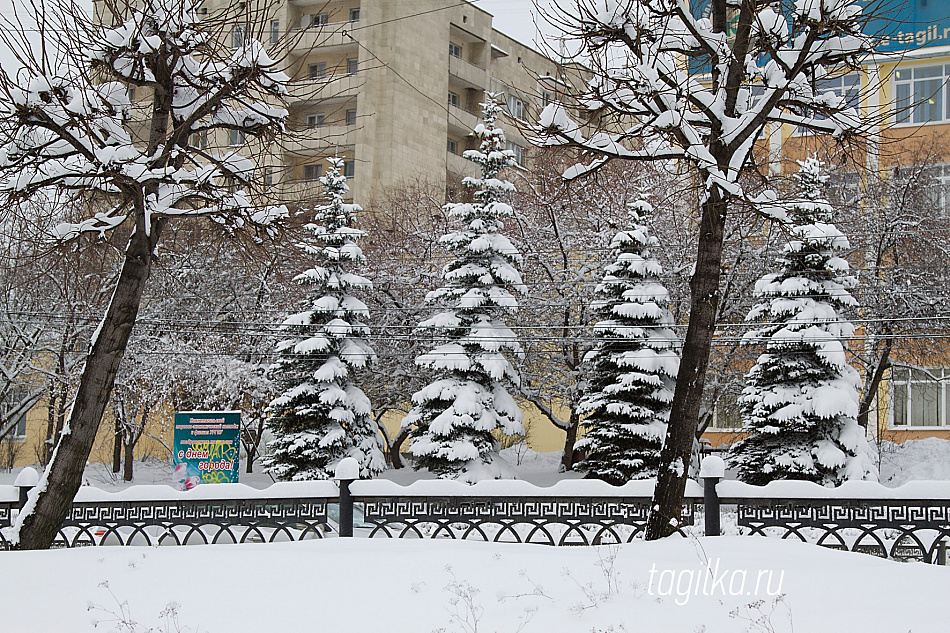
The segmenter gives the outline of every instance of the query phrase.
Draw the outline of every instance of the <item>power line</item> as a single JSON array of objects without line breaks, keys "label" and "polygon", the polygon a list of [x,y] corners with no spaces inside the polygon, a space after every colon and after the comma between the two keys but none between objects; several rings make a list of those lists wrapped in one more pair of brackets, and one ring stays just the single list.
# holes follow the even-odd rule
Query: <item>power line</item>
[{"label": "power line", "polygon": [[[450,110],[447,103],[438,101],[422,91],[412,82],[407,79],[401,74],[390,64],[384,61],[375,53],[367,47],[364,43],[360,42],[349,36],[351,40],[357,43],[359,47],[365,50],[380,64],[391,72],[419,95],[435,104],[449,116],[453,118],[460,126],[464,126],[464,122]],[[345,31],[344,35],[349,35]]]},{"label": "power line", "polygon": [[[136,325],[166,329],[170,333],[197,335],[215,335],[229,337],[246,336],[250,337],[301,338],[309,335],[300,331],[310,328],[311,332],[316,332],[319,326],[286,326],[282,323],[209,322],[176,320],[140,319]],[[930,325],[950,321],[950,315],[929,317],[858,318],[836,321],[794,322],[780,321],[732,323],[719,323],[717,329],[721,332],[739,329],[758,330],[788,326],[800,327],[812,324],[820,326],[851,323],[854,327],[903,323]],[[589,332],[596,322],[590,324],[552,325],[547,324],[507,325],[511,331],[529,333],[509,340],[542,341],[602,340]],[[370,324],[369,338],[384,340],[416,341],[428,337],[439,338],[443,328],[423,327],[416,325],[392,325],[374,326]],[[40,318],[11,321],[20,325],[44,326],[55,320],[71,321],[81,320],[90,325],[99,321],[100,317],[86,316],[62,316],[50,313],[33,312],[20,314]],[[897,335],[866,334],[852,338],[927,338],[944,337],[938,333],[904,333]],[[547,336],[530,332],[561,331],[566,330],[586,333],[579,336]],[[659,326],[673,330],[686,328],[689,324],[671,324]],[[722,340],[742,340],[734,335],[719,335]],[[631,329],[650,326],[624,326],[617,329]]]}]

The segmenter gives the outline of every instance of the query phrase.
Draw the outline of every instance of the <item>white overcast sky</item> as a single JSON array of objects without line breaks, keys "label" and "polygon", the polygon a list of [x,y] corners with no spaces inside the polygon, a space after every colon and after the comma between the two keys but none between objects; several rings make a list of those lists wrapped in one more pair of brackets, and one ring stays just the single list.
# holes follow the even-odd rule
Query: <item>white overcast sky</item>
[{"label": "white overcast sky", "polygon": [[[531,0],[473,0],[475,5],[494,15],[493,27],[523,43],[533,45],[537,48],[536,41],[539,34],[535,23],[542,24]],[[545,6],[549,5],[549,0],[541,0],[541,4]],[[550,27],[542,27],[547,32],[551,31]]]}]

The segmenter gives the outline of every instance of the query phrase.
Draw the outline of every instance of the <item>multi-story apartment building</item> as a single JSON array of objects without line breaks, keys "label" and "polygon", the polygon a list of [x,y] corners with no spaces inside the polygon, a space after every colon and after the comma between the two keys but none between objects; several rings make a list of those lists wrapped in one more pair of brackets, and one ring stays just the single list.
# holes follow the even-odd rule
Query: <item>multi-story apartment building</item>
[{"label": "multi-story apartment building", "polygon": [[[528,119],[546,100],[553,99],[559,84],[559,67],[554,61],[492,28],[492,15],[471,3],[448,0],[290,0],[281,4],[267,26],[267,44],[284,48],[289,73],[294,80],[289,102],[295,139],[280,150],[267,177],[291,198],[295,192],[309,189],[326,168],[327,156],[343,156],[354,199],[367,207],[388,190],[411,181],[424,180],[436,187],[473,173],[472,164],[461,157],[464,150],[475,147],[471,132],[478,123],[486,90],[502,94],[512,119]],[[525,164],[528,144],[511,120],[500,123],[519,162]]]},{"label": "multi-story apartment building", "polygon": [[[233,23],[222,35],[227,46],[240,47],[250,32],[267,47],[272,59],[280,60],[293,80],[286,100],[290,111],[290,140],[263,149],[267,166],[262,176],[274,196],[288,202],[321,191],[314,181],[326,171],[328,157],[343,157],[353,199],[366,208],[401,184],[423,181],[433,188],[443,188],[466,175],[478,175],[477,167],[461,155],[478,144],[471,133],[480,120],[480,104],[489,90],[504,98],[509,116],[499,122],[520,165],[529,162],[528,147],[516,121],[535,118],[541,106],[561,92],[560,68],[554,61],[492,28],[492,15],[465,0],[297,0],[269,1],[206,0],[198,16],[231,16]],[[0,464],[32,464],[47,432],[46,403],[42,403],[20,417],[11,435],[0,443]],[[203,147],[245,147],[245,140],[238,131],[194,140]],[[104,423],[92,460],[111,460],[109,425]],[[149,103],[148,90],[128,88],[133,103],[145,110]],[[134,138],[143,139],[147,133],[134,111],[128,123]],[[93,7],[102,22],[110,23],[109,4],[95,0]],[[138,452],[152,450],[146,438]]]}]

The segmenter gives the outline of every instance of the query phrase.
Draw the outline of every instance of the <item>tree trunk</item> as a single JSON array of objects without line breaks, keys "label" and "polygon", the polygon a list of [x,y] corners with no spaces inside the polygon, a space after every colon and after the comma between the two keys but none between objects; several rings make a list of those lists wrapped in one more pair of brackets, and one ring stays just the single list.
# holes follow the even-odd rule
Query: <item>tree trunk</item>
[{"label": "tree trunk", "polygon": [[114,422],[114,444],[113,457],[112,472],[115,474],[120,472],[121,466],[122,442],[122,434],[119,420],[117,418]]},{"label": "tree trunk", "polygon": [[564,445],[564,450],[561,463],[562,472],[573,471],[574,461],[574,447],[577,440],[579,421],[579,415],[572,409],[569,426],[566,430],[566,437]]},{"label": "tree trunk", "polygon": [[257,454],[257,450],[260,440],[261,434],[259,429],[256,436],[258,441],[252,441],[254,438],[247,432],[248,440],[245,444],[246,460],[246,473],[250,474],[253,473],[253,464]]},{"label": "tree trunk", "polygon": [[253,473],[253,465],[256,455],[256,447],[246,447],[246,473],[249,474]]},{"label": "tree trunk", "polygon": [[[879,387],[883,379],[884,372],[890,365],[890,354],[893,345],[893,341],[888,332],[876,366],[870,377],[866,382],[865,386],[865,390],[860,403],[857,421],[866,431],[869,424],[869,414],[871,406],[878,392]],[[874,432],[878,433],[877,428]]]},{"label": "tree trunk", "polygon": [[247,459],[246,468],[246,473],[253,473],[253,465],[259,453],[265,424],[264,418],[262,416],[258,421],[255,429],[245,426],[241,433],[241,440],[244,447]]},{"label": "tree trunk", "polygon": [[123,476],[123,480],[130,483],[133,479],[134,457],[134,447],[135,443],[133,437],[130,433],[125,444],[125,448]]},{"label": "tree trunk", "polygon": [[18,519],[20,549],[49,549],[69,510],[82,479],[82,473],[90,453],[139,309],[142,294],[149,276],[153,250],[161,232],[162,222],[154,222],[148,235],[144,229],[144,210],[136,209],[140,214],[135,231],[130,239],[122,269],[107,311],[91,343],[73,406],[50,462],[43,476],[46,486],[24,510],[22,519]]},{"label": "tree trunk", "polygon": [[44,467],[48,464],[51,456],[51,448],[55,441],[56,415],[57,402],[58,396],[52,388],[50,391],[50,400],[48,408],[47,425],[45,437],[42,446],[41,455],[39,455],[40,460]]},{"label": "tree trunk", "polygon": [[388,453],[393,469],[399,469],[404,467],[400,452],[402,445],[409,435],[408,430],[400,429],[392,443],[388,448]]},{"label": "tree trunk", "polygon": [[689,466],[698,423],[707,366],[716,323],[719,298],[719,285],[727,203],[714,191],[703,204],[695,274],[690,281],[691,299],[688,327],[681,360],[667,433],[661,453],[657,482],[645,533],[646,540],[656,540],[676,532],[679,526]]}]

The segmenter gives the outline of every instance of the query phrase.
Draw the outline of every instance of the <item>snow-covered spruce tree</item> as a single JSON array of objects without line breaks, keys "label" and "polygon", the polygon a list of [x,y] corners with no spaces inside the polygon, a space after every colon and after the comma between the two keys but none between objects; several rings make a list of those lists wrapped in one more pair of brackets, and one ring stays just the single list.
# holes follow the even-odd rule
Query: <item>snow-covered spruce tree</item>
[{"label": "snow-covered spruce tree", "polygon": [[369,478],[384,470],[385,462],[370,402],[361,389],[350,380],[350,370],[364,367],[375,359],[375,354],[364,338],[370,331],[363,321],[369,316],[367,306],[352,292],[371,289],[372,282],[350,270],[365,260],[357,242],[365,233],[353,226],[355,213],[361,210],[358,205],[342,202],[348,190],[340,159],[330,159],[328,173],[320,179],[329,201],[316,209],[315,222],[306,226],[313,239],[298,246],[313,260],[313,267],[294,278],[298,283],[309,286],[314,297],[310,308],[287,318],[283,324],[292,337],[279,342],[277,349],[281,356],[271,372],[283,392],[270,403],[268,424],[276,438],[269,444],[270,454],[262,463],[278,478],[284,480],[332,479],[338,461],[348,456],[358,459],[361,477]]},{"label": "snow-covered spruce tree", "polygon": [[[267,14],[266,8],[252,12],[227,4],[200,16],[196,0],[144,0],[103,3],[95,18],[72,0],[27,0],[27,9],[17,15],[33,17],[39,24],[3,29],[0,38],[17,60],[0,71],[0,105],[5,123],[0,129],[0,188],[12,205],[45,194],[67,202],[68,210],[81,218],[57,226],[53,236],[63,242],[117,231],[129,237],[108,307],[90,342],[75,397],[46,471],[6,537],[20,549],[47,548],[60,528],[78,487],[142,301],[142,297],[165,226],[199,216],[209,217],[234,230],[259,226],[271,233],[273,221],[287,214],[286,208],[254,200],[253,187],[259,179],[258,165],[249,156],[282,133],[288,113],[280,104],[289,78],[258,42],[250,38],[232,49],[230,35],[239,19],[246,33],[261,32],[263,26],[252,21]],[[230,145],[245,145],[244,153]]]},{"label": "snow-covered spruce tree", "polygon": [[658,279],[663,270],[650,251],[659,244],[645,223],[653,208],[641,200],[631,205],[632,229],[618,232],[611,243],[615,261],[606,267],[604,276],[594,292],[600,297],[591,304],[591,312],[602,319],[593,326],[597,343],[584,359],[588,368],[586,391],[578,407],[588,431],[577,446],[586,450],[588,456],[576,467],[590,478],[598,478],[615,485],[656,475],[679,364],[678,345],[671,312],[664,306],[669,300],[668,292]]},{"label": "snow-covered spruce tree", "polygon": [[426,302],[445,305],[448,309],[421,323],[419,329],[435,333],[444,342],[416,359],[417,364],[434,372],[437,378],[412,396],[412,408],[401,424],[410,431],[410,452],[415,458],[415,467],[428,469],[441,477],[473,482],[483,479],[514,477],[512,470],[498,454],[498,442],[492,433],[497,429],[508,435],[522,433],[521,412],[505,384],[519,385],[519,375],[505,353],[521,355],[521,346],[503,318],[517,310],[518,303],[512,292],[526,293],[519,270],[522,258],[504,234],[502,218],[513,216],[513,210],[505,200],[515,190],[511,183],[498,177],[500,170],[514,164],[513,153],[505,148],[505,135],[495,124],[500,111],[495,95],[489,93],[483,107],[483,121],[474,131],[481,140],[480,149],[466,151],[464,157],[482,166],[482,178],[465,178],[464,185],[474,191],[472,203],[447,204],[446,211],[464,226],[440,239],[455,256],[443,269],[444,286],[427,294]]},{"label": "snow-covered spruce tree", "polygon": [[864,430],[857,422],[861,376],[846,360],[846,340],[854,335],[854,325],[841,314],[857,305],[849,291],[858,284],[839,252],[850,247],[847,239],[831,222],[832,207],[822,197],[823,176],[819,161],[807,158],[796,175],[802,193],[790,210],[789,242],[778,262],[781,271],[764,276],[754,287],[757,301],[746,320],[763,323],[744,337],[748,344],[765,344],[766,349],[746,376],[747,385],[739,401],[747,437],[734,445],[730,458],[742,481],[761,485],[773,480],[794,479],[835,486],[848,479],[878,479]]}]

